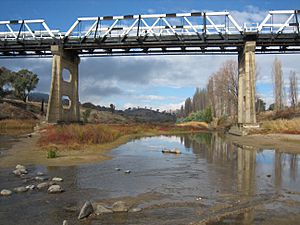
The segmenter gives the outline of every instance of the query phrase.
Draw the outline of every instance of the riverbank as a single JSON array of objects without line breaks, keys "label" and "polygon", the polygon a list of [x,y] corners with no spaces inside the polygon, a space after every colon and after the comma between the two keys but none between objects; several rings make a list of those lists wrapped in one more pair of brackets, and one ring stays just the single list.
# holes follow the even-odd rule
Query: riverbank
[{"label": "riverbank", "polygon": [[[0,167],[9,167],[18,164],[22,164],[26,165],[35,164],[49,166],[70,166],[97,162],[110,159],[109,152],[113,149],[132,140],[144,137],[163,135],[169,135],[208,131],[208,127],[202,124],[187,124],[181,125],[161,124],[124,124],[120,125],[104,124],[92,125],[94,124],[82,125],[77,124],[69,125],[61,125],[51,126],[44,124],[39,126],[33,133],[24,135],[27,129],[16,129],[22,136],[17,138],[9,149],[1,152],[0,163]],[[266,148],[293,153],[299,153],[300,135],[284,134],[254,134],[246,136],[240,136],[226,135],[226,140],[236,145],[249,149],[255,149]],[[49,151],[55,151],[55,158],[48,158]],[[12,122],[9,124],[17,124],[17,122]],[[33,122],[29,122],[31,127]],[[15,129],[9,129],[11,132]]]},{"label": "riverbank", "polygon": [[[97,162],[110,159],[111,158],[108,154],[110,150],[115,148],[132,140],[144,137],[163,135],[172,135],[177,134],[198,132],[203,131],[203,127],[199,128],[191,127],[187,126],[179,127],[175,125],[167,124],[160,125],[154,124],[107,125],[109,124],[101,125],[84,125],[72,124],[74,125],[53,126],[43,125],[37,128],[34,132],[29,135],[24,135],[13,144],[10,149],[2,153],[0,159],[0,167],[10,167],[19,164],[29,165],[33,164],[49,166],[69,166]],[[57,157],[51,158],[47,157],[49,151],[54,151]],[[102,131],[104,134],[100,135]]]},{"label": "riverbank", "polygon": [[255,134],[244,136],[240,136],[228,135],[227,134],[226,139],[236,145],[249,149],[254,148],[252,149],[256,149],[265,148],[274,149],[277,151],[293,153],[300,153],[300,135],[290,134],[283,134],[275,133],[273,134]]}]

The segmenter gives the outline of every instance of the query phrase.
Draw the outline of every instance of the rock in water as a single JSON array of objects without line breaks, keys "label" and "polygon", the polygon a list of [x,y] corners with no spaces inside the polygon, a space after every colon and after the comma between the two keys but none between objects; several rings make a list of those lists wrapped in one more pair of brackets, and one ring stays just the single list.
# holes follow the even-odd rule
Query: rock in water
[{"label": "rock in water", "polygon": [[39,172],[36,173],[37,176],[43,176],[44,174],[44,173],[39,171]]},{"label": "rock in water", "polygon": [[19,163],[16,167],[17,170],[26,170],[26,167],[22,165],[19,165]]},{"label": "rock in water", "polygon": [[29,190],[33,190],[35,187],[35,185],[29,185],[25,187]]},{"label": "rock in water", "polygon": [[60,185],[51,185],[48,189],[48,193],[60,193],[64,191],[61,187]]},{"label": "rock in water", "polygon": [[133,213],[142,211],[142,209],[138,207],[137,208],[133,208],[128,211],[131,212]]},{"label": "rock in water", "polygon": [[130,174],[132,172],[130,170],[126,170],[125,172],[126,174]]},{"label": "rock in water", "polygon": [[24,174],[27,174],[29,172],[25,169],[17,169],[13,171],[14,174],[18,176],[20,176]]},{"label": "rock in water", "polygon": [[56,177],[52,178],[52,181],[58,182],[62,182],[63,180],[63,179],[59,177]]},{"label": "rock in water", "polygon": [[12,194],[12,191],[11,191],[7,189],[3,189],[2,191],[1,189],[0,195],[4,196],[8,196]]},{"label": "rock in water", "polygon": [[96,208],[95,210],[95,214],[98,215],[104,214],[107,213],[113,213],[113,212],[112,210],[107,208],[105,205],[101,204],[97,204],[95,208]]},{"label": "rock in water", "polygon": [[47,188],[49,185],[49,183],[48,182],[44,182],[37,185],[38,190],[39,189]]},{"label": "rock in water", "polygon": [[36,176],[34,179],[38,181],[45,181],[49,179],[46,177]]},{"label": "rock in water", "polygon": [[179,154],[181,154],[181,151],[177,149],[170,149],[172,150],[168,149],[163,149],[162,152],[163,153]]},{"label": "rock in water", "polygon": [[86,201],[82,208],[81,209],[79,214],[78,219],[82,219],[86,217],[87,217],[94,212],[93,206],[92,205],[90,201]]},{"label": "rock in water", "polygon": [[25,187],[16,187],[18,188],[14,188],[13,190],[18,193],[25,192],[29,190]]},{"label": "rock in water", "polygon": [[115,202],[112,206],[113,213],[114,212],[127,212],[128,210],[128,208],[125,202],[121,201],[119,201]]}]

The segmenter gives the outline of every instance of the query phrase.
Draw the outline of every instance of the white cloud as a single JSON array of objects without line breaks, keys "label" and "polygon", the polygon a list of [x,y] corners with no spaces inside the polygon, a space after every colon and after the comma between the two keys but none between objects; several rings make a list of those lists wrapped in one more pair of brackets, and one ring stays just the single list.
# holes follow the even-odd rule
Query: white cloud
[{"label": "white cloud", "polygon": [[184,105],[184,102],[180,102],[180,103],[163,104],[158,106],[158,107],[161,111],[164,110],[168,111],[170,110],[174,111],[178,109],[180,109],[181,105]]}]

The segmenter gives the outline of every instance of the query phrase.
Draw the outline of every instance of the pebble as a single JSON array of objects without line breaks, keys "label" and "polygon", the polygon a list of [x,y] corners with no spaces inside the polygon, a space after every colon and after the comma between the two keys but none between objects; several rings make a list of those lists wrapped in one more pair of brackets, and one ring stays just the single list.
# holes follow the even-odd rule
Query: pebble
[{"label": "pebble", "polygon": [[0,195],[4,196],[8,196],[12,194],[12,191],[7,189],[3,189],[2,191],[1,189]]},{"label": "pebble", "polygon": [[63,223],[63,225],[68,225],[68,224],[67,220],[64,220]]},{"label": "pebble", "polygon": [[112,206],[113,213],[114,212],[127,212],[128,210],[128,208],[125,202],[121,201],[119,201],[115,202]]},{"label": "pebble", "polygon": [[92,205],[90,201],[86,201],[82,208],[81,209],[79,214],[78,219],[82,219],[86,217],[87,217],[94,212],[93,206]]},{"label": "pebble", "polygon": [[44,174],[44,173],[39,171],[39,172],[36,173],[37,176],[43,176]]},{"label": "pebble", "polygon": [[29,190],[33,190],[35,187],[35,185],[29,185],[25,187]]},{"label": "pebble", "polygon": [[45,181],[49,179],[46,177],[36,176],[34,179],[38,181]]},{"label": "pebble", "polygon": [[17,187],[13,189],[15,192],[19,193],[28,191],[29,190],[25,187]]},{"label": "pebble", "polygon": [[39,189],[47,188],[49,185],[49,183],[47,182],[42,182],[44,183],[39,183],[37,186],[38,190]]},{"label": "pebble", "polygon": [[56,193],[60,193],[64,191],[61,187],[60,185],[51,185],[48,189],[48,193],[52,193],[52,194]]},{"label": "pebble", "polygon": [[56,177],[52,178],[52,181],[58,182],[62,182],[63,180],[64,179],[59,177]]}]

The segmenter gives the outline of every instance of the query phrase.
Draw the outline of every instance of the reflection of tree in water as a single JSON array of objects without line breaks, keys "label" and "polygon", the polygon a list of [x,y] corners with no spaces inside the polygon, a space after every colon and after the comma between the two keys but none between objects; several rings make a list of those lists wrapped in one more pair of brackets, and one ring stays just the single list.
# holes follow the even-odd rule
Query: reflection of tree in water
[{"label": "reflection of tree in water", "polygon": [[226,163],[229,161],[233,160],[236,158],[234,148],[235,147],[225,141],[225,138],[221,135],[217,133],[196,133],[198,134],[188,135],[184,136],[184,144],[186,148],[191,148],[192,146],[193,153],[201,158],[205,158],[210,163],[215,162],[222,163],[220,162]]},{"label": "reflection of tree in water", "polygon": [[[236,188],[236,191],[241,195],[251,197],[257,194],[257,182],[256,178],[257,168],[257,155],[260,151],[262,154],[265,150],[252,149],[242,146],[236,146],[230,143],[226,142],[224,137],[217,133],[199,133],[197,134],[187,135],[182,138],[186,148],[192,148],[193,153],[199,158],[204,159],[209,163],[212,163],[218,165],[225,165],[222,168],[222,176],[224,177],[223,184],[223,188]],[[272,179],[275,187],[278,192],[282,189],[283,175],[284,171],[288,173],[292,181],[297,181],[298,163],[299,158],[297,154],[290,154],[281,152],[278,150],[273,150],[274,158],[271,156],[273,167],[274,179]],[[237,221],[242,221],[243,224],[252,224],[254,220],[254,214],[252,209],[248,212],[244,213],[236,217]],[[229,175],[233,178],[226,179]]]},{"label": "reflection of tree in water", "polygon": [[282,183],[282,153],[277,150],[275,150],[275,165],[274,163],[275,171],[275,186],[278,191],[280,191]]},{"label": "reflection of tree in water", "polygon": [[290,154],[290,176],[293,181],[296,181],[298,168],[298,159],[297,154]]}]

